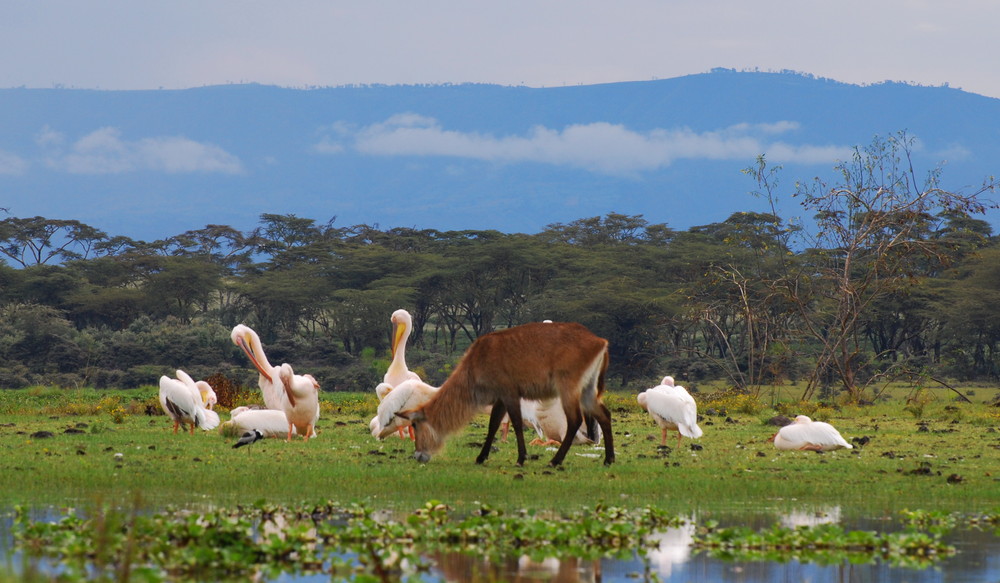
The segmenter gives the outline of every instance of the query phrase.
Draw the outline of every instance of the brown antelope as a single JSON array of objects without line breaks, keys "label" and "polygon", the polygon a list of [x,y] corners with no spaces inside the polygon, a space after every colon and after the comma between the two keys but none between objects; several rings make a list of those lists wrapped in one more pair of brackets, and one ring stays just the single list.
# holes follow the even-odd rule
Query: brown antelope
[{"label": "brown antelope", "polygon": [[614,462],[614,453],[610,413],[602,401],[608,358],[607,341],[596,336],[579,323],[532,323],[484,335],[471,345],[454,371],[431,400],[418,409],[398,413],[412,423],[416,448],[414,456],[419,462],[427,462],[442,446],[446,438],[466,425],[483,407],[492,405],[487,436],[476,462],[482,464],[488,458],[496,432],[505,414],[509,416],[517,441],[519,467],[526,458],[520,402],[521,398],[533,400],[560,398],[567,420],[567,433],[549,465],[556,466],[563,461],[586,414],[600,425],[605,441],[605,466]]}]

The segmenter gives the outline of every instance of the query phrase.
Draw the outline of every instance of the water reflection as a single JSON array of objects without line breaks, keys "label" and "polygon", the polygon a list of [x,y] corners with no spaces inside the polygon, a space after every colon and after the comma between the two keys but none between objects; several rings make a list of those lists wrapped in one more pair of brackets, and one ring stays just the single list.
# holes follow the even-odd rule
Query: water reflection
[{"label": "water reflection", "polygon": [[[775,581],[821,583],[875,581],[893,583],[1000,583],[1000,536],[996,533],[959,527],[944,537],[959,550],[957,554],[938,563],[932,568],[920,570],[893,566],[878,560],[865,564],[853,564],[846,560],[830,566],[788,559],[767,561],[724,560],[704,552],[694,552],[691,546],[700,518],[691,517],[683,526],[665,529],[652,537],[653,546],[644,555],[637,553],[630,558],[587,559],[568,556],[529,556],[518,553],[499,560],[490,560],[483,554],[432,552],[423,556],[432,566],[428,573],[422,573],[419,580],[434,581],[492,582],[497,581],[526,582],[544,581],[567,582],[612,582],[659,581],[663,582],[716,581],[724,583],[761,583]],[[752,524],[756,528],[776,524],[790,527],[837,523],[847,530],[888,530],[894,527],[886,521],[847,516],[838,505],[761,513],[713,514],[712,519],[724,524]],[[31,569],[50,575],[61,572],[59,565],[46,562],[27,564],[12,550],[11,523],[9,515],[4,515],[0,521],[0,560],[22,574]],[[330,575],[276,575],[274,570],[267,575],[253,580],[309,583],[332,580]],[[285,516],[274,515],[258,524],[260,535],[283,534],[291,526]],[[62,514],[49,508],[46,519],[59,520]],[[306,533],[307,541],[316,538],[313,530]]]},{"label": "water reflection", "polygon": [[663,532],[658,533],[652,536],[657,545],[655,550],[649,552],[647,559],[651,570],[659,574],[661,578],[668,577],[691,559],[692,551],[691,547],[695,530],[695,524],[691,521],[683,526],[675,528],[670,528]]},{"label": "water reflection", "polygon": [[829,506],[812,509],[798,509],[780,514],[780,524],[785,527],[789,528],[793,528],[801,526],[817,526],[821,524],[837,524],[841,522],[841,510],[840,506]]},{"label": "water reflection", "polygon": [[431,555],[435,565],[431,572],[432,576],[448,582],[491,583],[501,581],[516,583],[544,581],[559,583],[597,583],[603,581],[601,560],[580,559],[572,557],[535,559],[525,556],[498,561],[490,561],[481,557],[458,553],[443,553]]}]

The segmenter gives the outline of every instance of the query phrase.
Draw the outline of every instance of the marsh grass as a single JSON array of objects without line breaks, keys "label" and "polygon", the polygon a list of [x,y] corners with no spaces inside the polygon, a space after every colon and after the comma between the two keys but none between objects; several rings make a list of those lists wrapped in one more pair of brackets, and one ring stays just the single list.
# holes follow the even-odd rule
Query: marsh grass
[{"label": "marsh grass", "polygon": [[[695,395],[701,411],[716,410],[701,421],[706,436],[697,441],[684,440],[680,449],[659,446],[659,431],[631,394],[611,393],[607,400],[613,414],[618,460],[611,468],[602,466],[601,448],[575,446],[560,469],[547,466],[554,450],[534,446],[524,467],[517,467],[514,442],[501,443],[484,466],[473,463],[485,432],[485,415],[456,437],[427,465],[413,461],[411,442],[394,437],[378,442],[368,434],[368,422],[377,407],[375,396],[364,393],[324,393],[318,438],[305,442],[270,439],[239,450],[232,449],[233,439],[214,432],[175,434],[155,403],[155,388],[132,391],[30,389],[0,393],[0,498],[8,504],[83,505],[95,500],[143,500],[150,506],[245,503],[260,500],[283,505],[330,499],[342,504],[362,503],[389,509],[412,509],[433,496],[459,509],[485,504],[500,508],[575,508],[604,502],[633,507],[650,505],[676,512],[779,508],[805,504],[841,505],[845,512],[866,515],[893,514],[904,508],[979,511],[1000,504],[1000,408],[942,398],[928,400],[919,421],[904,410],[905,400],[865,406],[834,405],[810,412],[836,425],[846,439],[868,437],[867,446],[823,454],[777,451],[765,440],[777,430],[764,422],[779,410],[725,393]],[[987,399],[989,391],[979,389],[976,396]]]},{"label": "marsh grass", "polygon": [[[483,467],[473,462],[485,432],[485,415],[459,434],[427,465],[412,460],[412,443],[393,437],[379,443],[367,431],[377,400],[371,393],[324,393],[318,438],[308,441],[270,439],[235,451],[234,438],[216,432],[172,433],[170,421],[159,411],[155,386],[133,391],[40,388],[0,393],[0,508],[53,509],[63,520],[26,521],[21,528],[43,556],[67,559],[76,551],[81,574],[95,561],[115,565],[109,581],[173,571],[176,576],[225,548],[222,571],[240,566],[266,571],[287,562],[291,551],[305,560],[294,568],[306,573],[316,562],[300,550],[317,539],[356,552],[359,564],[337,566],[346,578],[389,579],[404,558],[421,564],[412,540],[424,536],[422,551],[455,550],[454,541],[501,532],[518,532],[517,545],[562,537],[573,556],[607,555],[640,534],[642,512],[658,517],[697,516],[704,520],[701,543],[706,552],[748,560],[866,561],[887,558],[885,547],[904,549],[889,558],[906,561],[905,547],[943,553],[937,534],[963,521],[995,529],[1000,511],[1000,408],[987,406],[995,391],[976,388],[977,403],[960,403],[944,392],[922,391],[920,417],[907,410],[909,390],[903,387],[898,398],[864,407],[839,403],[769,402],[724,390],[697,392],[704,438],[661,447],[659,430],[630,393],[612,393],[606,398],[613,415],[618,462],[604,468],[602,448],[574,447],[560,469],[547,466],[554,449],[533,447],[525,467],[517,467],[513,440],[501,444]],[[777,413],[804,413],[833,423],[848,440],[867,438],[865,446],[823,454],[777,451],[765,440],[777,430],[765,422]],[[839,506],[842,516],[890,520],[931,531],[910,536],[857,534],[828,527],[799,531],[774,527],[775,516],[790,509]],[[279,513],[306,518],[307,523],[283,529],[285,538],[248,543],[242,535],[248,522]],[[313,532],[308,521],[320,507],[351,509],[347,529]],[[766,517],[755,526],[714,524],[711,517],[752,513]],[[820,554],[794,546],[814,546],[817,537],[832,547]],[[165,540],[173,541],[172,551],[144,556]],[[854,547],[861,538],[868,547],[861,555]],[[79,522],[73,507],[91,518]],[[390,518],[375,519],[375,509]]]}]

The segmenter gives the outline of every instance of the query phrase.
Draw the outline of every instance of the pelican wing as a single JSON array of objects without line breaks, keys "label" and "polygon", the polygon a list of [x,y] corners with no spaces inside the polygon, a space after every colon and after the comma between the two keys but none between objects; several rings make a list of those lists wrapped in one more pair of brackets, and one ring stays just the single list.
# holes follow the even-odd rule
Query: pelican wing
[{"label": "pelican wing", "polygon": [[667,387],[661,386],[645,392],[645,399],[647,409],[653,417],[676,426],[681,435],[691,438],[699,438],[704,434],[697,424],[697,406],[693,398],[681,387]]},{"label": "pelican wing", "polygon": [[401,423],[400,418],[395,415],[400,412],[418,408],[428,402],[437,393],[437,388],[420,381],[410,380],[401,384],[388,393],[378,407],[377,416],[378,423],[381,428],[377,438],[381,439],[396,431]]},{"label": "pelican wing", "polygon": [[220,418],[218,413],[210,409],[200,408],[200,418],[201,416],[199,427],[206,431],[214,429],[220,425]]},{"label": "pelican wing", "polygon": [[176,422],[183,423],[192,423],[196,421],[196,413],[199,409],[193,393],[183,382],[166,376],[161,376],[159,383],[159,399],[164,412]]},{"label": "pelican wing", "polygon": [[824,422],[815,422],[815,421],[805,426],[809,442],[820,446],[824,449],[835,449],[839,447],[846,448],[853,448],[832,425]]}]

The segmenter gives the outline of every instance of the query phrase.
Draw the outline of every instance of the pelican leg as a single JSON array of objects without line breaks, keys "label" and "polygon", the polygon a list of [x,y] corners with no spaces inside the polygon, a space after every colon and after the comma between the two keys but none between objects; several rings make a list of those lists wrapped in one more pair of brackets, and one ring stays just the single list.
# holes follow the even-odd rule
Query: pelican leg
[{"label": "pelican leg", "polygon": [[666,445],[667,434],[668,430],[664,427],[661,432],[662,434],[661,443],[662,447]]},{"label": "pelican leg", "polygon": [[176,434],[177,434],[179,426],[179,422],[177,421],[175,421],[173,427],[173,433]]},{"label": "pelican leg", "polygon": [[682,435],[678,429],[677,449],[679,450],[681,446],[681,441]]},{"label": "pelican leg", "polygon": [[414,431],[412,425],[409,425],[408,428],[409,437],[411,441],[415,442],[415,436]]}]

